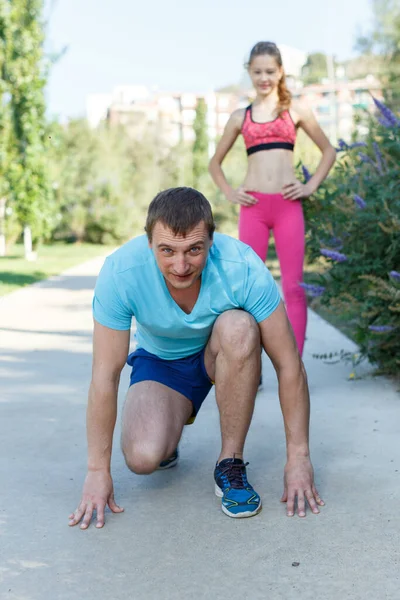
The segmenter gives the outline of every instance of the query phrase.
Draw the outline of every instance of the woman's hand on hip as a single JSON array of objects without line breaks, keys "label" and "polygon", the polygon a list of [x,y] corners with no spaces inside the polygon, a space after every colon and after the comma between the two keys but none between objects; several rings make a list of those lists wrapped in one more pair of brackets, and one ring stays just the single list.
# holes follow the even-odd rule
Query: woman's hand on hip
[{"label": "woman's hand on hip", "polygon": [[313,192],[311,188],[308,183],[304,184],[296,179],[294,182],[284,185],[282,189],[282,194],[285,199],[294,201],[295,200],[299,200],[307,198],[311,196]]},{"label": "woman's hand on hip", "polygon": [[227,196],[228,200],[233,204],[237,204],[248,207],[258,203],[258,200],[253,196],[245,191],[243,187],[239,187],[239,188],[230,192]]}]

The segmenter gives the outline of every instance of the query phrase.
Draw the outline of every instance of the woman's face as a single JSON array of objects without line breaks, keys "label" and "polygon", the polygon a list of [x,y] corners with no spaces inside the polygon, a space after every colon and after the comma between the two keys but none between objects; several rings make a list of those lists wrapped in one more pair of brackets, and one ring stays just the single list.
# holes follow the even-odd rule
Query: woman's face
[{"label": "woman's face", "polygon": [[256,56],[249,65],[249,74],[254,87],[258,95],[267,96],[272,92],[277,89],[280,80],[283,74],[283,70],[278,64],[275,57],[266,54],[264,55]]}]

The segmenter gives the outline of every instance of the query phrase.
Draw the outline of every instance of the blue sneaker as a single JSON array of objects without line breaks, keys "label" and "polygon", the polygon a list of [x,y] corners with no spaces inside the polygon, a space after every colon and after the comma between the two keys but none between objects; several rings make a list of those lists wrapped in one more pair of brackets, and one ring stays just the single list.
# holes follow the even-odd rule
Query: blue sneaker
[{"label": "blue sneaker", "polygon": [[177,465],[179,457],[179,455],[178,448],[176,448],[173,454],[169,457],[160,463],[160,464],[157,469],[158,470],[165,470],[173,467]]},{"label": "blue sneaker", "polygon": [[241,459],[231,458],[223,460],[216,465],[214,473],[215,485],[215,492],[217,496],[222,498],[222,511],[227,515],[234,518],[242,518],[254,516],[261,510],[262,506],[260,497],[248,482],[246,472],[246,465]]}]

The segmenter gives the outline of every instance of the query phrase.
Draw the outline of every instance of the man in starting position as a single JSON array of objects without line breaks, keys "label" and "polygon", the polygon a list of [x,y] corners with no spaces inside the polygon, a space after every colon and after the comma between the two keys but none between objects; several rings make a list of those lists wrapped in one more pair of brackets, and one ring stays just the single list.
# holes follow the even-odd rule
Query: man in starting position
[{"label": "man in starting position", "polygon": [[[159,193],[150,204],[146,224],[146,234],[132,239],[107,258],[98,277],[93,303],[94,325],[93,350],[93,369],[87,413],[88,469],[80,505],[70,517],[70,524],[87,528],[96,509],[97,527],[103,527],[106,504],[114,513],[123,511],[115,502],[110,467],[113,434],[117,412],[117,396],[120,374],[126,362],[132,367],[130,386],[123,411],[122,426],[122,450],[128,467],[135,473],[145,474],[177,464],[177,449],[184,425],[193,422],[213,384],[220,416],[222,447],[214,471],[216,494],[222,498],[222,510],[230,517],[250,517],[261,511],[261,499],[247,479],[243,454],[245,441],[252,417],[260,375],[262,346],[273,363],[279,382],[279,393],[286,434],[287,452],[282,501],[287,502],[287,515],[294,516],[296,499],[299,516],[305,516],[306,501],[314,514],[323,503],[315,487],[313,469],[309,454],[309,396],[306,375],[278,289],[268,269],[250,247],[226,235],[214,233],[215,226],[210,204],[201,193],[191,188],[174,188]],[[138,348],[128,357],[132,316],[136,319]]]}]

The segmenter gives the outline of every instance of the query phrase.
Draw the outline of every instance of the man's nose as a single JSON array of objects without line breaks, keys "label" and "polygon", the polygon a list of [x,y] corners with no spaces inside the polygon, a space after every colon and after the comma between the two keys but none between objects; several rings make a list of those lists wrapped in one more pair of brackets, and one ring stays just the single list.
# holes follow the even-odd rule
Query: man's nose
[{"label": "man's nose", "polygon": [[183,255],[182,257],[178,257],[176,258],[176,262],[174,264],[174,269],[177,275],[182,275],[186,274],[190,266],[187,262],[185,257]]}]

